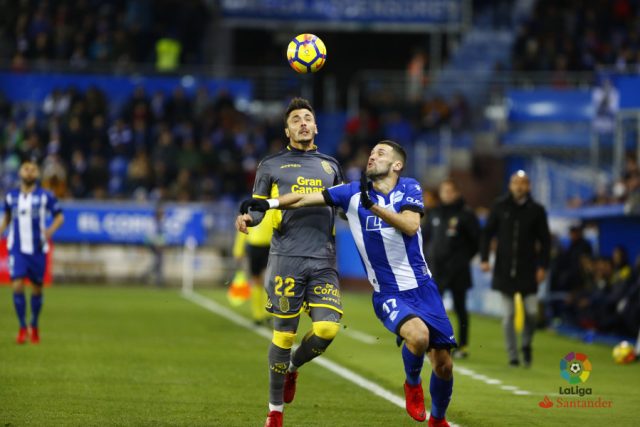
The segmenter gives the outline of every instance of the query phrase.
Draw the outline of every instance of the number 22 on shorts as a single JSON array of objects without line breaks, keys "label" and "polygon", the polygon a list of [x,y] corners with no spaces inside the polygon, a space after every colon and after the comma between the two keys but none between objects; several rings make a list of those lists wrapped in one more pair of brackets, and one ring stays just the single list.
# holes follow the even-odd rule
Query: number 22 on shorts
[{"label": "number 22 on shorts", "polygon": [[[293,289],[295,285],[295,278],[289,277],[283,279],[282,276],[275,276],[274,281],[275,279],[275,286],[274,293],[279,296],[291,297],[295,296]],[[284,293],[283,290],[283,284],[284,286]]]},{"label": "number 22 on shorts", "polygon": [[388,316],[393,323],[397,317],[399,313],[399,311],[395,309],[397,308],[396,299],[392,298],[385,301],[382,306],[384,312],[388,314]]}]

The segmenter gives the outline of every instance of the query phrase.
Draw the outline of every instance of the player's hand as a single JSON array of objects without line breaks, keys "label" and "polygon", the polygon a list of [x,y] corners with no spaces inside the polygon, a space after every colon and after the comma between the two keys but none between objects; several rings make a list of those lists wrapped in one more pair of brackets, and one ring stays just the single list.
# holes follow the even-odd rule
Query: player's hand
[{"label": "player's hand", "polygon": [[486,262],[480,262],[480,269],[484,272],[490,272],[491,268],[489,262],[484,261]]},{"label": "player's hand", "polygon": [[236,230],[245,234],[248,234],[248,228],[252,222],[252,219],[250,215],[246,214],[242,214],[237,216],[235,224]]},{"label": "player's hand", "polygon": [[260,199],[253,198],[242,201],[240,208],[240,214],[248,214],[249,210],[261,212],[265,212],[270,209],[270,206],[266,199]]},{"label": "player's hand", "polygon": [[368,192],[368,182],[367,177],[365,171],[361,171],[360,188],[361,202],[363,207],[367,209],[371,209],[374,204],[370,198]]},{"label": "player's hand", "polygon": [[540,267],[538,267],[538,269],[536,271],[536,280],[538,284],[542,283],[545,280],[546,276],[546,271],[544,268]]}]

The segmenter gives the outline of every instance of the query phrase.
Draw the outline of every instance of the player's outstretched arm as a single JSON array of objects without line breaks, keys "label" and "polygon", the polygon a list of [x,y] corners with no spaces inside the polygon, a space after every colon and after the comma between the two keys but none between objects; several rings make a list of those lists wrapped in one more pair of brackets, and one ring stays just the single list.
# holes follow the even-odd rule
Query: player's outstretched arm
[{"label": "player's outstretched arm", "polygon": [[319,206],[326,205],[326,202],[322,193],[316,193],[301,194],[297,193],[289,193],[279,197],[277,200],[279,209],[295,209],[303,207],[315,206]]},{"label": "player's outstretched arm", "polygon": [[270,209],[295,209],[303,207],[327,205],[322,193],[312,193],[306,194],[292,193],[288,193],[276,199],[248,199],[242,202],[240,210],[241,214],[245,214],[250,211],[265,212]]},{"label": "player's outstretched arm", "polygon": [[386,209],[375,203],[369,210],[375,215],[379,217],[384,221],[404,234],[411,236],[415,235],[419,229],[420,223],[420,214],[411,210],[407,210],[397,213]]}]

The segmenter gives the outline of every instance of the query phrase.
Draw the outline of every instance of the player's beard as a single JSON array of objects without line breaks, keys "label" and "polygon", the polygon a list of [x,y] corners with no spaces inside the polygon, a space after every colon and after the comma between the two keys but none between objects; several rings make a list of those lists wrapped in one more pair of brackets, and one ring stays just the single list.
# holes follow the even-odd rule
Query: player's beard
[{"label": "player's beard", "polygon": [[22,177],[21,180],[22,184],[27,187],[31,187],[36,183],[37,179],[38,178],[28,177]]},{"label": "player's beard", "polygon": [[371,169],[366,171],[366,173],[367,177],[373,181],[375,181],[384,178],[389,175],[389,173],[391,169],[391,164],[386,165],[386,167],[384,166],[376,166],[374,163],[374,167]]}]

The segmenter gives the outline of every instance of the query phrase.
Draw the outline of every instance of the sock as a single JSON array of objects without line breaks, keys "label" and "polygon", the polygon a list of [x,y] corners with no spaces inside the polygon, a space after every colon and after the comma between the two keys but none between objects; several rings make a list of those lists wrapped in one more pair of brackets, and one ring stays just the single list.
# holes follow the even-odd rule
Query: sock
[{"label": "sock", "polygon": [[432,402],[431,411],[431,415],[435,418],[441,419],[445,418],[447,408],[451,399],[453,384],[453,377],[449,380],[445,380],[440,378],[435,375],[435,372],[432,371],[430,382],[430,393]]},{"label": "sock", "polygon": [[404,368],[405,370],[407,383],[410,385],[418,385],[421,381],[420,374],[422,369],[424,360],[424,356],[416,356],[409,350],[405,344],[402,348],[402,356],[404,363]]},{"label": "sock", "polygon": [[283,412],[284,406],[284,404],[276,405],[272,405],[274,404],[269,403],[269,410],[270,412],[273,411]]},{"label": "sock", "polygon": [[269,380],[269,404],[277,406],[283,404],[284,378],[290,362],[291,349],[284,349],[272,343],[271,342],[268,353],[269,369],[270,373]]},{"label": "sock", "polygon": [[323,354],[332,341],[317,337],[311,330],[303,339],[300,345],[291,357],[291,365],[295,366],[292,371],[315,358]]},{"label": "sock", "polygon": [[38,327],[38,318],[41,310],[43,298],[42,294],[38,295],[32,294],[30,303],[31,307],[31,312],[32,316],[31,325],[33,327]]},{"label": "sock", "polygon": [[18,317],[20,328],[26,328],[26,301],[24,293],[18,293],[14,292],[13,297],[14,305],[17,317]]},{"label": "sock", "polygon": [[288,370],[289,372],[293,372],[297,371],[298,367],[297,366],[292,363],[294,362],[290,362]]}]

